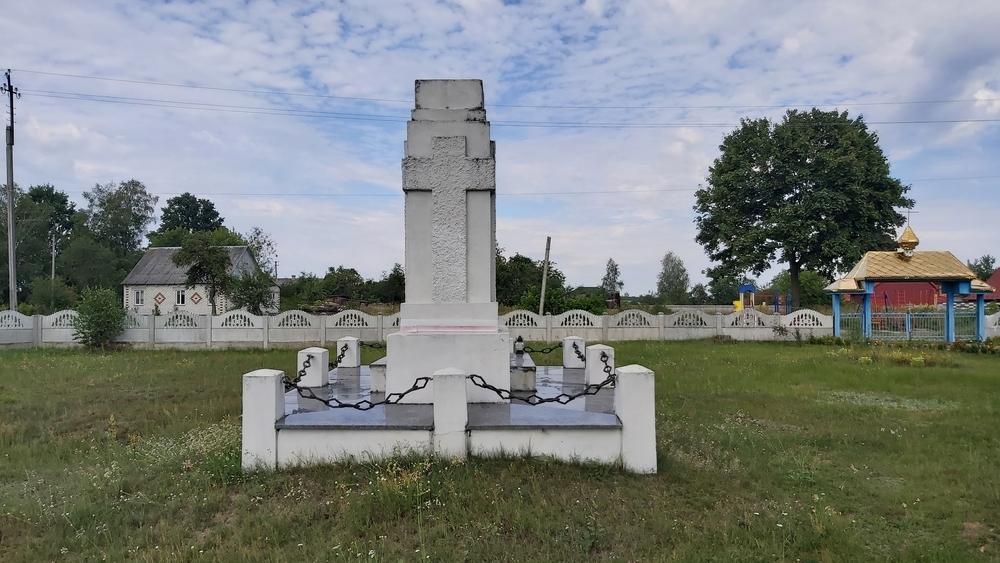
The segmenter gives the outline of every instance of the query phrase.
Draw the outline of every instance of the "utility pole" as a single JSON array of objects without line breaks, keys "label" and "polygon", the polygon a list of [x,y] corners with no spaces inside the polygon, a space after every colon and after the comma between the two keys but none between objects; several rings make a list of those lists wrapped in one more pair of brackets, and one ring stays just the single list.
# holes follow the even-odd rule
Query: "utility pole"
[{"label": "utility pole", "polygon": [[6,84],[0,86],[0,93],[8,93],[10,124],[6,129],[7,188],[7,223],[8,257],[9,309],[13,311],[17,309],[16,278],[16,254],[14,219],[14,190],[13,167],[14,121],[14,97],[21,98],[20,93],[11,84],[11,72],[9,68],[6,72]]},{"label": "utility pole", "polygon": [[551,237],[547,237],[544,261],[543,266],[543,275],[542,280],[539,313],[540,316],[544,314],[544,306],[546,290],[550,251]]},{"label": "utility pole", "polygon": [[56,234],[54,230],[51,234],[51,267],[50,290],[50,308],[54,308],[54,274],[55,268],[56,246]]}]

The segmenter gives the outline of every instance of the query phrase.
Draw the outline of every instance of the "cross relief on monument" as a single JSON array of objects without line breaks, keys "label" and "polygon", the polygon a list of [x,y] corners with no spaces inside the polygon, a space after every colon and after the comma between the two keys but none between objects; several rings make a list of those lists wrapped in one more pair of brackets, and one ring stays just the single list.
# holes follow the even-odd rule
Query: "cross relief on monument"
[{"label": "cross relief on monument", "polygon": [[493,158],[470,158],[466,156],[466,137],[434,137],[432,141],[432,154],[430,158],[411,157],[404,160],[404,190],[410,198],[414,191],[430,192],[430,230],[431,302],[489,302],[493,296],[474,291],[483,288],[470,287],[469,266],[470,252],[489,250],[476,248],[477,237],[475,231],[491,230],[495,167]]}]

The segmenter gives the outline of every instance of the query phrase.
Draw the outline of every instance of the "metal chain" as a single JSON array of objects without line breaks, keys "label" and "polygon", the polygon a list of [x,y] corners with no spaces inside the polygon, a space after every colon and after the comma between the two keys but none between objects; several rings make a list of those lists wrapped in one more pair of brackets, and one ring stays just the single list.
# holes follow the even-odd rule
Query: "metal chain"
[{"label": "metal chain", "polygon": [[581,351],[579,347],[578,341],[574,340],[573,343],[573,348],[576,355],[578,359],[582,362],[586,363],[585,355]]},{"label": "metal chain", "polygon": [[528,346],[523,347],[524,352],[546,354],[550,353],[555,350],[563,347],[562,341],[557,344],[547,348],[543,348],[539,350],[536,350]]},{"label": "metal chain", "polygon": [[[316,400],[333,409],[346,408],[352,408],[362,411],[366,411],[380,405],[389,404],[396,404],[404,397],[411,392],[425,388],[432,378],[428,377],[422,377],[416,378],[412,386],[403,392],[389,394],[381,401],[373,401],[366,399],[353,403],[345,402],[335,398],[322,398],[315,394],[312,388],[297,385],[305,375],[314,357],[309,353],[303,363],[303,367],[299,370],[296,378],[284,381],[285,391],[296,390],[300,397]],[[344,359],[349,346],[345,344],[341,349],[339,354],[335,361],[328,364],[331,371]]]},{"label": "metal chain", "polygon": [[[345,356],[347,352],[349,345],[345,343],[342,347],[339,354],[334,361],[329,363],[328,366],[329,371],[331,371],[339,366],[339,365]],[[311,358],[310,355],[307,359]]]},{"label": "metal chain", "polygon": [[582,392],[571,394],[561,393],[554,397],[541,397],[536,393],[523,397],[513,395],[509,390],[498,388],[487,383],[483,377],[477,374],[472,374],[467,377],[475,386],[492,391],[505,400],[518,400],[533,406],[546,403],[558,403],[564,405],[580,397],[588,395],[595,395],[604,388],[615,384],[617,377],[609,363],[610,356],[602,350],[600,359],[604,364],[603,372],[608,376],[604,381],[597,384],[586,385]]},{"label": "metal chain", "polygon": [[345,402],[333,397],[325,399],[317,396],[311,388],[303,388],[296,385],[292,387],[297,391],[300,397],[316,400],[332,409],[351,408],[361,411],[366,411],[381,405],[393,405],[398,403],[409,393],[425,388],[432,379],[431,377],[418,377],[410,388],[402,392],[388,394],[382,401],[373,401],[366,399],[353,403]]}]

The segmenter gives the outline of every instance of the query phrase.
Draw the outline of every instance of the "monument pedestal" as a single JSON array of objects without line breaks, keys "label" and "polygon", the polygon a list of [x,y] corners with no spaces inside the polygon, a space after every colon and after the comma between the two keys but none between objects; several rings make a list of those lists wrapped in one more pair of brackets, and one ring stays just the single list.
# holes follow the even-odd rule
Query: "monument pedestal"
[{"label": "monument pedestal", "polygon": [[[501,389],[508,389],[510,384],[509,332],[497,329],[492,332],[398,332],[386,336],[387,355],[386,364],[386,394],[400,393],[410,388],[417,377],[429,377],[436,371],[448,368],[456,368],[468,374],[480,374],[487,383]],[[470,403],[493,403],[504,402],[499,396],[488,390],[477,387],[467,380],[467,396]],[[433,380],[425,389],[409,393],[401,402],[406,403],[433,403]]]}]

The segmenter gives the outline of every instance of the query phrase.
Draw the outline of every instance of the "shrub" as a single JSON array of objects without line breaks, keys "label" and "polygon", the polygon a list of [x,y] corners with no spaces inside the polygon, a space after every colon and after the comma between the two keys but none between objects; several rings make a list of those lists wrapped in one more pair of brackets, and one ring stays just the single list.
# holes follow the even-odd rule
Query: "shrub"
[{"label": "shrub", "polygon": [[106,288],[86,288],[82,292],[78,302],[78,316],[74,323],[75,332],[73,337],[84,344],[93,348],[104,348],[123,332],[126,314],[120,299],[114,290]]}]

